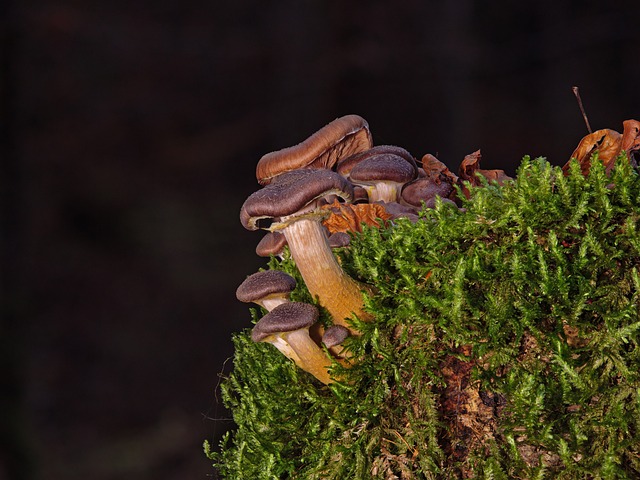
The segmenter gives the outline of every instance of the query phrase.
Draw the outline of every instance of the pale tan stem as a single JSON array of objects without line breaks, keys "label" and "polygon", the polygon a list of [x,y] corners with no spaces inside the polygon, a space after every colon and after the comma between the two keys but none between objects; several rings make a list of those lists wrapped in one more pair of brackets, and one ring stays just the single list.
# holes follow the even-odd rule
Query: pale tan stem
[{"label": "pale tan stem", "polygon": [[299,367],[316,377],[320,381],[325,384],[329,384],[333,381],[327,370],[332,364],[331,360],[319,346],[309,337],[309,333],[305,328],[284,334],[284,339],[295,352],[300,360]]},{"label": "pale tan stem", "polygon": [[369,203],[374,203],[378,201],[382,201],[386,203],[397,202],[398,192],[398,184],[389,182],[380,182],[373,185],[365,186],[369,197]]},{"label": "pale tan stem", "polygon": [[275,295],[266,297],[257,302],[257,303],[263,307],[268,311],[270,311],[281,304],[289,302],[288,294],[286,296],[280,295]]},{"label": "pale tan stem", "polygon": [[311,295],[325,308],[329,311],[335,324],[343,325],[356,334],[345,320],[354,314],[362,320],[368,320],[372,317],[363,310],[363,300],[362,291],[368,288],[357,282],[346,274],[339,265],[329,246],[325,232],[321,224],[317,219],[309,218],[303,218],[292,222],[283,230],[293,258]]},{"label": "pale tan stem", "polygon": [[273,335],[264,340],[264,341],[273,345],[286,357],[295,362],[299,366],[301,366],[302,362],[300,358],[294,349],[289,345],[285,339],[278,335]]}]

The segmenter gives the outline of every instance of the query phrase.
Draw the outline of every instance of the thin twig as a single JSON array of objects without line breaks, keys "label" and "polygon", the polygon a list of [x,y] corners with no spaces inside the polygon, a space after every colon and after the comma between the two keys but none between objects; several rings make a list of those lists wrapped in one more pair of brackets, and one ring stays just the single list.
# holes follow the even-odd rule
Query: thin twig
[{"label": "thin twig", "polygon": [[572,90],[576,98],[581,112],[586,125],[587,129],[590,135],[592,132],[592,130],[587,116],[580,96],[579,89],[577,86],[572,86]]}]

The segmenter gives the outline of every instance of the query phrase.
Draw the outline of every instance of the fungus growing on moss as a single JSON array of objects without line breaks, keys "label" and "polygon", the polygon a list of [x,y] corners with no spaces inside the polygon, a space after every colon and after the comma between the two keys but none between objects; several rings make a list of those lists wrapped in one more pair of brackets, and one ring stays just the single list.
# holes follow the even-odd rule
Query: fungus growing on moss
[{"label": "fungus growing on moss", "polygon": [[267,232],[256,246],[256,254],[261,257],[269,257],[273,255],[281,258],[284,248],[286,245],[286,238],[279,232]]},{"label": "fungus growing on moss", "polygon": [[[350,369],[335,368],[345,379],[329,388],[315,388],[307,375],[293,383],[280,364],[265,368],[268,351],[253,344],[245,331],[235,335],[234,369],[221,387],[226,404],[233,412],[237,428],[226,435],[218,452],[206,449],[223,478],[372,479],[394,478],[465,479],[471,478],[528,479],[640,478],[640,274],[640,179],[633,156],[640,125],[628,135],[630,147],[610,164],[590,155],[588,172],[578,158],[562,170],[541,159],[523,161],[515,181],[483,188],[467,183],[469,198],[460,198],[461,209],[447,208],[425,211],[418,222],[385,222],[378,228],[363,228],[339,254],[344,268],[377,289],[367,300],[367,309],[376,315],[348,345],[357,356]],[[435,173],[456,181],[435,159],[423,157],[424,176]],[[485,183],[477,174],[477,156],[468,160],[464,174]],[[498,171],[480,171],[489,182],[500,179]],[[273,260],[271,265],[293,270],[292,262]]]},{"label": "fungus growing on moss", "polygon": [[328,240],[331,248],[338,248],[347,247],[350,242],[350,238],[351,238],[349,234],[345,232],[335,232],[329,236]]},{"label": "fungus growing on moss", "polygon": [[361,162],[374,157],[382,155],[395,155],[404,159],[416,169],[417,169],[417,164],[415,158],[405,149],[401,147],[392,145],[377,145],[367,150],[343,157],[336,163],[336,171],[346,178],[350,177],[351,170],[357,166]]},{"label": "fungus growing on moss", "polygon": [[247,303],[253,302],[261,306],[270,311],[277,306],[290,300],[290,293],[296,288],[296,280],[292,277],[284,272],[277,270],[265,270],[253,274],[246,278],[236,290],[236,296],[239,301]]},{"label": "fungus growing on moss", "polygon": [[302,369],[313,375],[325,385],[333,382],[327,370],[331,365],[331,361],[318,345],[309,337],[309,328],[317,322],[319,315],[318,310],[312,305],[299,302],[287,302],[276,307],[258,321],[252,332],[252,341],[257,342],[264,342],[271,343],[286,356],[291,359]]},{"label": "fungus growing on moss", "polygon": [[371,157],[357,164],[350,172],[349,178],[351,182],[366,189],[370,202],[382,201],[387,202],[397,202],[399,191],[403,185],[417,177],[417,169],[400,156],[392,154],[379,154]]},{"label": "fungus growing on moss", "polygon": [[350,200],[352,196],[352,187],[348,181],[333,171],[304,169],[285,173],[279,176],[277,180],[249,196],[242,207],[240,216],[242,225],[249,230],[259,229],[259,222],[264,219],[270,219],[274,222],[269,228],[284,234],[292,256],[309,291],[332,316],[334,323],[349,327],[345,319],[354,314],[363,319],[370,318],[363,310],[363,301],[362,292],[366,287],[355,281],[344,272],[331,251],[325,230],[321,222],[324,214],[320,208],[318,201],[328,195],[335,195],[345,200]]},{"label": "fungus growing on moss", "polygon": [[434,202],[436,197],[440,197],[445,202],[450,202],[456,204],[449,197],[456,193],[453,185],[445,181],[438,176],[434,177],[429,175],[418,178],[411,182],[406,184],[402,189],[401,196],[403,203],[419,208],[422,207],[423,201],[427,208],[433,208]]},{"label": "fungus growing on moss", "polygon": [[322,342],[334,356],[340,359],[346,357],[342,344],[350,335],[349,330],[340,325],[333,325],[325,331],[322,337]]},{"label": "fungus growing on moss", "polygon": [[305,168],[322,169],[331,169],[340,158],[371,148],[372,142],[368,124],[363,118],[357,115],[347,115],[334,120],[297,145],[266,154],[259,161],[256,168],[256,176],[260,185],[267,185],[276,177],[287,172]]}]

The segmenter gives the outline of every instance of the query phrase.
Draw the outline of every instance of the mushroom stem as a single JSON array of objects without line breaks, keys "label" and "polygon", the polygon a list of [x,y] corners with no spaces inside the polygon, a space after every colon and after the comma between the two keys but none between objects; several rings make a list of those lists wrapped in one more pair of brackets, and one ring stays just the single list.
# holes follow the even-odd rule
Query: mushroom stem
[{"label": "mushroom stem", "polygon": [[397,201],[398,193],[398,184],[386,182],[377,182],[376,184],[365,188],[369,196],[370,203],[381,201],[388,203],[395,202]]},{"label": "mushroom stem", "polygon": [[336,324],[345,326],[354,334],[359,334],[344,320],[354,314],[363,320],[368,320],[372,317],[363,310],[363,301],[362,292],[368,288],[347,275],[341,268],[332,252],[322,225],[316,218],[300,218],[287,225],[283,230],[293,258],[302,276],[309,291],[314,298],[318,298],[319,303],[328,310]]},{"label": "mushroom stem", "polygon": [[267,343],[270,343],[274,346],[286,357],[293,361],[302,369],[302,360],[298,354],[287,341],[279,336],[275,335],[266,340]]},{"label": "mushroom stem", "polygon": [[310,337],[307,329],[302,329],[284,334],[284,339],[300,360],[299,365],[301,368],[314,376],[324,384],[332,383],[332,379],[328,371],[332,363],[325,353]]},{"label": "mushroom stem", "polygon": [[283,295],[274,295],[272,296],[266,297],[255,303],[257,303],[263,307],[268,311],[272,311],[276,307],[291,300]]}]

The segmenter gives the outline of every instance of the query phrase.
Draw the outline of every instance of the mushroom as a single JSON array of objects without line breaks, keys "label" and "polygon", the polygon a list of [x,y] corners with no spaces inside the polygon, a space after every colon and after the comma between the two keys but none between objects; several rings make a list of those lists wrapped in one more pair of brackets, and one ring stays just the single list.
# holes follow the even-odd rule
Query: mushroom
[{"label": "mushroom", "polygon": [[350,334],[348,329],[340,325],[333,325],[325,331],[322,337],[322,342],[334,356],[340,359],[347,357],[345,350],[341,345]]},{"label": "mushroom", "polygon": [[449,200],[450,195],[455,194],[455,189],[453,185],[437,177],[426,176],[417,179],[405,185],[402,190],[401,195],[401,199],[405,204],[420,208],[423,202],[427,203],[428,208],[432,208],[432,201],[438,196],[445,200]]},{"label": "mushroom", "polygon": [[309,337],[309,327],[317,322],[319,315],[317,308],[309,304],[298,302],[288,302],[276,307],[257,322],[253,329],[251,337],[254,342],[267,342],[273,344],[286,356],[291,359],[302,369],[313,375],[324,384],[328,384],[333,381],[327,370],[332,362],[318,345]]},{"label": "mushroom", "polygon": [[351,199],[352,187],[348,181],[335,172],[327,170],[304,169],[281,174],[277,180],[249,196],[242,206],[240,216],[241,222],[245,228],[253,231],[261,227],[257,224],[263,219],[272,219],[273,223],[268,229],[282,232],[286,239],[293,259],[312,297],[317,298],[320,304],[328,310],[335,323],[347,326],[345,319],[353,314],[364,320],[371,317],[363,311],[362,291],[367,288],[348,276],[342,269],[333,255],[321,219],[326,213],[319,208],[318,200],[327,195],[333,194],[347,201]]},{"label": "mushroom", "polygon": [[352,183],[364,187],[369,195],[370,202],[382,201],[387,202],[396,202],[399,195],[399,191],[403,185],[417,177],[417,168],[403,158],[397,155],[389,153],[383,153],[368,158],[362,161],[352,168],[349,174],[349,178]]},{"label": "mushroom", "polygon": [[259,242],[255,250],[257,255],[261,257],[269,257],[272,255],[276,256],[282,259],[283,250],[286,245],[286,239],[280,232],[268,232]]},{"label": "mushroom", "polygon": [[335,232],[328,237],[329,244],[331,248],[340,248],[349,246],[351,238],[349,234],[345,232]]},{"label": "mushroom", "polygon": [[256,175],[258,182],[262,185],[267,185],[276,177],[283,173],[303,168],[324,169],[332,169],[339,159],[371,148],[372,140],[368,124],[363,118],[357,115],[347,115],[334,120],[299,144],[264,155],[259,161],[256,168]]},{"label": "mushroom", "polygon": [[269,311],[281,304],[288,302],[290,298],[290,293],[296,288],[296,280],[292,277],[284,272],[276,270],[265,270],[253,274],[247,277],[236,290],[236,296],[239,301],[247,303],[254,302]]},{"label": "mushroom", "polygon": [[390,216],[391,222],[400,218],[408,218],[413,224],[419,220],[416,209],[410,206],[403,204],[395,202],[376,202],[381,205]]},{"label": "mushroom", "polygon": [[430,154],[425,154],[421,160],[424,174],[418,178],[404,185],[400,197],[401,203],[417,208],[421,208],[424,204],[428,208],[434,208],[435,204],[435,197],[439,196],[444,203],[449,203],[456,204],[451,198],[455,198],[456,192],[454,185],[458,182],[458,177],[449,170],[445,164],[441,162],[434,156]]},{"label": "mushroom", "polygon": [[401,157],[416,168],[417,168],[417,164],[415,158],[405,149],[401,147],[390,145],[379,145],[362,152],[356,153],[348,157],[343,158],[339,160],[336,166],[336,171],[347,178],[349,178],[351,170],[362,161],[375,156],[385,154],[393,154]]}]

